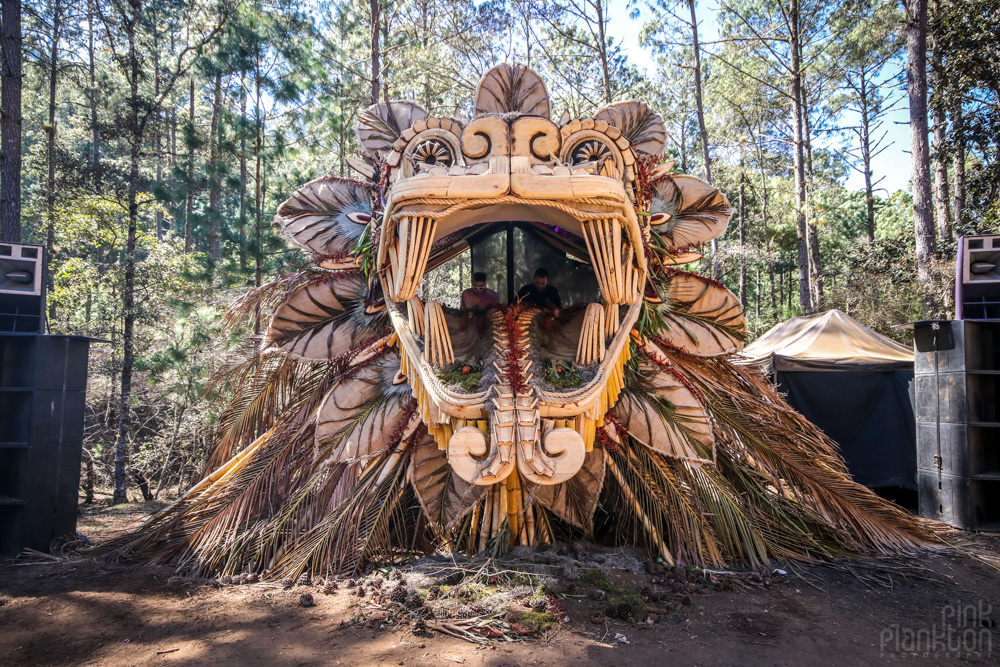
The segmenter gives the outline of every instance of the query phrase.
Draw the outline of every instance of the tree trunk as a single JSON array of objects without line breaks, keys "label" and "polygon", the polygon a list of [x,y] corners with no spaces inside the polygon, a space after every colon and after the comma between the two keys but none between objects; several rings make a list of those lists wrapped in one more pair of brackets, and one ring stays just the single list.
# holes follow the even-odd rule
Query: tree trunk
[{"label": "tree trunk", "polygon": [[[761,268],[760,263],[756,263],[755,304],[755,319],[760,322],[761,315],[762,287]],[[771,278],[773,286],[773,274]]]},{"label": "tree trunk", "polygon": [[934,141],[934,172],[935,212],[938,248],[952,238],[952,226],[950,209],[949,180],[947,164],[946,131],[946,114],[939,108],[934,110],[934,125],[933,129]]},{"label": "tree trunk", "polygon": [[169,474],[169,465],[178,440],[179,432],[183,417],[186,410],[187,404],[186,399],[185,402],[176,412],[175,417],[175,423],[170,445],[169,445],[159,477],[157,485],[152,498],[154,500],[158,498],[165,485],[166,480]]},{"label": "tree trunk", "polygon": [[800,315],[810,311],[810,300],[809,260],[807,244],[808,228],[805,207],[805,176],[803,126],[802,116],[801,65],[798,0],[790,0],[788,13],[791,80],[791,95],[793,130],[793,161],[795,188],[795,208],[796,220],[799,309]]},{"label": "tree trunk", "polygon": [[370,0],[371,58],[371,77],[370,104],[374,105],[379,102],[381,65],[380,64],[380,0]]},{"label": "tree trunk", "polygon": [[686,131],[686,124],[684,119],[682,119],[679,124],[678,132],[681,173],[688,173],[687,160]]},{"label": "tree trunk", "polygon": [[134,363],[134,335],[135,313],[134,300],[135,286],[136,242],[138,222],[138,196],[140,172],[140,159],[143,141],[143,134],[139,122],[139,79],[140,75],[135,33],[139,9],[135,11],[126,25],[128,43],[129,81],[130,88],[129,111],[130,166],[128,185],[128,225],[125,260],[125,272],[122,296],[124,320],[121,344],[123,349],[114,472],[114,483],[113,504],[127,503],[126,486],[126,472],[130,419],[130,404],[132,389],[132,375]]},{"label": "tree trunk", "polygon": [[822,308],[823,296],[822,264],[818,236],[817,221],[812,213],[815,184],[811,146],[811,125],[807,91],[804,84],[801,89],[802,94],[803,134],[805,162],[806,188],[806,209],[810,214],[808,220],[809,236],[807,240],[810,258],[811,305],[814,312]]},{"label": "tree trunk", "polygon": [[871,130],[869,120],[869,107],[867,97],[867,80],[862,77],[859,99],[861,114],[861,152],[865,185],[866,203],[866,229],[869,242],[874,242],[875,232],[873,177],[871,165]]},{"label": "tree trunk", "polygon": [[[712,185],[712,171],[707,129],[705,121],[701,71],[700,46],[698,35],[695,0],[688,0],[691,23],[692,47],[694,63],[693,70],[697,116],[706,182]],[[717,280],[722,272],[717,258],[718,252],[718,239],[712,239],[710,245],[712,253],[712,274]]]},{"label": "tree trunk", "polygon": [[[947,121],[943,96],[933,106],[933,129],[934,145],[933,157],[935,216],[938,248],[950,240],[952,231],[947,161],[948,155],[946,144]],[[930,75],[935,94],[940,94],[943,83],[942,55],[936,39],[929,35],[932,50],[931,54]],[[936,16],[938,11],[938,1],[932,0],[928,10]]]},{"label": "tree trunk", "polygon": [[0,70],[0,156],[0,241],[21,242],[21,159],[22,105],[21,100],[22,78],[22,53],[21,0],[2,0],[2,38],[0,42],[0,52],[2,59]]},{"label": "tree trunk", "polygon": [[[185,206],[185,243],[184,248],[186,253],[190,253],[193,248],[193,217],[194,195],[194,184],[195,150],[193,144],[188,149],[187,178],[187,188]],[[189,119],[190,131],[193,136],[195,125],[195,80],[193,75],[190,79],[189,92]]]},{"label": "tree trunk", "polygon": [[954,206],[953,218],[956,234],[962,234],[961,224],[962,225],[965,206],[965,144],[963,134],[964,130],[961,103],[956,103],[952,111],[952,122],[955,135],[955,140],[953,150],[953,166],[954,178],[953,201]]},{"label": "tree trunk", "polygon": [[[773,258],[771,258],[771,240],[768,238],[766,249],[768,260],[769,288],[770,294],[770,304],[772,312],[777,313],[777,307],[775,285],[774,274],[775,276],[775,270]],[[780,294],[778,296],[780,300]]]},{"label": "tree trunk", "polygon": [[701,142],[706,182],[712,184],[711,160],[708,141],[708,135],[705,120],[702,87],[700,48],[697,26],[695,0],[688,0],[691,21],[692,39],[692,46],[694,62],[693,71],[697,116],[699,127],[699,134]]},{"label": "tree trunk", "polygon": [[743,158],[740,163],[741,168],[739,185],[738,204],[738,212],[739,216],[738,229],[738,234],[740,250],[739,269],[739,298],[744,310],[747,306],[747,280],[746,249],[745,245],[746,239],[745,218],[746,214],[745,193],[745,175],[743,172]]},{"label": "tree trunk", "polygon": [[136,483],[137,488],[140,490],[144,502],[151,502],[154,498],[149,487],[149,482],[144,476],[134,472],[133,477]]},{"label": "tree trunk", "polygon": [[219,127],[222,103],[222,76],[221,71],[216,72],[214,83],[213,108],[211,120],[209,144],[210,155],[209,180],[209,213],[208,250],[210,257],[217,259],[221,258],[220,245],[220,233],[221,166],[219,162]]},{"label": "tree trunk", "polygon": [[[255,286],[259,288],[262,284],[263,264],[263,221],[262,214],[263,204],[262,197],[263,193],[262,184],[263,121],[261,109],[262,96],[260,63],[258,59],[255,70],[255,126],[256,132],[254,152],[255,158],[255,257]],[[255,334],[259,334],[261,326],[259,306],[255,316],[254,329]],[[373,5],[377,6],[378,0],[373,0]]]},{"label": "tree trunk", "polygon": [[611,86],[611,80],[609,63],[607,49],[607,43],[605,19],[603,6],[604,0],[596,0],[595,4],[597,15],[597,20],[599,35],[599,52],[601,61],[602,73],[602,79],[605,103],[610,104],[614,101]]},{"label": "tree trunk", "polygon": [[95,190],[99,195],[102,191],[101,176],[100,140],[97,109],[98,105],[98,96],[96,78],[96,60],[95,51],[94,24],[96,13],[95,0],[88,0],[88,71],[89,77],[88,102],[90,109],[90,126],[92,147],[91,152],[91,166]]},{"label": "tree trunk", "polygon": [[[161,184],[163,177],[162,148],[162,134],[159,123],[154,130],[155,168],[155,178],[157,184]],[[157,33],[154,45],[153,61],[154,65],[154,92],[156,100],[160,98],[161,78],[161,73],[159,57],[158,39],[159,33]],[[155,234],[158,241],[163,241],[165,222],[162,208],[157,206],[155,213]]]},{"label": "tree trunk", "polygon": [[[62,28],[62,0],[54,0],[52,6],[53,16],[50,48],[48,121],[46,132],[47,173],[46,178],[46,250],[47,260],[52,263],[54,256],[56,189],[55,164],[56,140],[56,112],[59,44]],[[48,294],[52,293],[54,286],[53,271],[46,271],[46,287]],[[48,305],[48,321],[55,321],[56,315],[55,303],[51,300]]]},{"label": "tree trunk", "polygon": [[[248,241],[246,228],[247,222],[247,186],[248,176],[246,131],[241,129],[240,134],[240,156],[239,160],[240,166],[239,209],[239,231],[240,237],[239,252],[240,272],[245,273],[247,269],[247,245]],[[245,72],[241,79],[241,96],[240,100],[241,106],[241,119],[245,119],[247,98],[245,84]]]},{"label": "tree trunk", "polygon": [[94,502],[95,484],[96,479],[93,455],[88,448],[83,448],[86,460],[86,473],[84,479],[85,504],[91,504]]},{"label": "tree trunk", "polygon": [[932,201],[930,176],[928,134],[926,64],[927,0],[906,0],[907,20],[906,30],[907,52],[907,77],[910,119],[912,171],[912,183],[916,255],[923,317],[930,319],[938,315],[938,306],[933,296],[932,262],[936,252],[935,228],[931,207]]}]

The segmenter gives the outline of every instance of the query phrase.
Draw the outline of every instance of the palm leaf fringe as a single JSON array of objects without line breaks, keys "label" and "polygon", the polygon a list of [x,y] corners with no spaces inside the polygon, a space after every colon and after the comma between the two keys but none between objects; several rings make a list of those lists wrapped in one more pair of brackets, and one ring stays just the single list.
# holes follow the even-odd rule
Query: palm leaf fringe
[{"label": "palm leaf fringe", "polygon": [[[449,487],[445,460],[420,427],[405,439],[390,436],[378,450],[356,460],[339,458],[340,434],[348,432],[387,399],[388,386],[360,406],[335,437],[316,440],[316,416],[325,396],[341,381],[378,362],[383,382],[398,369],[398,356],[382,353],[358,363],[304,363],[276,355],[255,355],[229,368],[237,388],[220,426],[218,459],[225,461],[176,502],[135,531],[103,548],[107,558],[174,563],[181,570],[200,575],[263,571],[268,578],[357,571],[371,563],[398,562],[434,548],[500,553],[515,543],[542,543],[562,534],[585,535],[590,527],[578,525],[597,508],[598,537],[640,544],[667,561],[717,567],[740,561],[758,568],[772,559],[818,560],[850,555],[907,555],[933,541],[916,520],[851,480],[833,442],[788,406],[761,374],[720,359],[693,356],[659,342],[666,369],[689,388],[710,417],[715,444],[714,465],[671,458],[621,432],[615,442],[602,431],[592,454],[593,476],[543,493],[524,483],[489,487],[469,496]],[[650,402],[679,434],[690,426],[668,404],[654,399],[637,362],[629,365],[625,393]],[[415,481],[421,460],[434,480]],[[695,437],[688,443],[706,457],[712,456]],[[428,512],[447,500],[449,508]],[[396,429],[401,435],[408,409]]]}]

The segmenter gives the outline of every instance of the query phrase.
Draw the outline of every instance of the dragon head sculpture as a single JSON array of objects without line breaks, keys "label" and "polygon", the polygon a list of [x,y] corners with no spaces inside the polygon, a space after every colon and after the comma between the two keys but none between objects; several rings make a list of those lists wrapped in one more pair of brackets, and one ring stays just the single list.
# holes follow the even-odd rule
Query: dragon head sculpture
[{"label": "dragon head sculpture", "polygon": [[[505,481],[517,470],[524,481],[539,486],[559,485],[585,469],[596,440],[618,437],[625,432],[665,454],[697,464],[713,461],[713,428],[696,392],[673,373],[661,347],[676,347],[695,355],[723,355],[739,349],[745,326],[739,301],[719,283],[675,268],[702,257],[689,249],[722,234],[732,211],[721,192],[692,177],[671,174],[673,165],[659,163],[665,136],[662,119],[645,104],[633,101],[609,105],[590,118],[550,120],[549,96],[539,76],[523,66],[503,64],[487,72],[477,88],[474,119],[436,118],[412,101],[382,102],[362,112],[356,129],[368,157],[350,162],[370,183],[325,176],[304,186],[278,209],[277,221],[292,242],[312,254],[322,270],[290,294],[269,325],[268,344],[302,360],[346,360],[351,378],[331,391],[316,417],[319,443],[335,442],[336,457],[355,461],[408,441],[422,424],[445,457],[452,472],[469,486],[489,486]],[[457,254],[471,233],[502,221],[527,221],[590,262],[600,289],[600,299],[562,314],[554,324],[550,315],[517,303],[489,311],[486,330],[463,326],[462,315],[417,296],[426,272]],[[465,389],[442,378],[442,370],[456,363],[482,368],[481,380]],[[577,386],[555,388],[546,378],[545,366],[574,368],[580,380]],[[627,392],[626,365],[636,352],[645,393]],[[376,395],[386,400],[366,418],[354,419],[356,412]]]},{"label": "dragon head sculpture", "polygon": [[[398,562],[438,546],[471,553],[587,535],[646,546],[667,562],[719,567],[738,560],[759,565],[771,559],[837,557],[845,553],[908,554],[931,538],[911,517],[852,481],[834,443],[789,407],[765,378],[724,358],[740,348],[745,325],[739,301],[719,283],[678,268],[701,257],[690,250],[724,232],[731,210],[720,191],[658,162],[665,136],[660,117],[638,101],[613,104],[587,119],[550,120],[547,92],[538,76],[522,66],[501,65],[486,73],[477,91],[473,121],[434,118],[413,102],[379,103],[359,115],[358,135],[368,157],[350,161],[369,181],[324,177],[305,185],[278,209],[277,220],[290,240],[311,255],[315,266],[281,277],[239,298],[228,315],[232,323],[274,308],[262,349],[231,370],[232,399],[222,419],[209,473],[177,502],[116,544],[114,554],[173,561],[198,573],[262,571],[269,578],[357,571],[374,562]],[[496,231],[501,225],[512,239],[516,228],[585,263],[573,271],[593,271],[591,296],[555,315],[514,301],[473,317],[435,302],[425,274]]]}]

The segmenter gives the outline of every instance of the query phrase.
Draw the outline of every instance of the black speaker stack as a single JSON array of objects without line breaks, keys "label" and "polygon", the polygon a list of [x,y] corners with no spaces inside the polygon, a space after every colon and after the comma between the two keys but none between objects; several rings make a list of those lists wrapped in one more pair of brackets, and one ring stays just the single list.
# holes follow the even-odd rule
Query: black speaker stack
[{"label": "black speaker stack", "polygon": [[45,323],[45,311],[44,276],[45,264],[43,247],[23,244],[0,243],[0,333],[44,333]]},{"label": "black speaker stack", "polygon": [[917,424],[917,456],[919,507],[921,515],[959,528],[990,532],[1000,532],[1000,239],[1000,234],[964,237],[960,240],[956,271],[956,319],[913,322],[915,357],[915,412]]},{"label": "black speaker stack", "polygon": [[54,538],[75,533],[82,447],[88,358],[91,339],[79,336],[44,336],[44,249],[40,246],[0,243],[0,558],[13,557],[28,548],[46,552]]}]

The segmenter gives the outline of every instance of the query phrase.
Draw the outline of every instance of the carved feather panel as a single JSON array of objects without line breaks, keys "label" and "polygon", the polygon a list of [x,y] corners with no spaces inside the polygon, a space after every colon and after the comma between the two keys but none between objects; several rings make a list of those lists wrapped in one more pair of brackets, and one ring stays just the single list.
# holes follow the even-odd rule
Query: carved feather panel
[{"label": "carved feather panel", "polygon": [[593,450],[587,453],[583,465],[575,476],[564,482],[553,485],[533,485],[526,483],[535,502],[545,507],[561,519],[589,534],[593,531],[593,519],[604,482],[605,473],[604,450],[596,441]]},{"label": "carved feather panel", "polygon": [[629,101],[612,104],[602,109],[595,115],[595,119],[602,120],[621,131],[623,136],[630,142],[633,149],[642,155],[653,157],[659,156],[665,146],[666,134],[663,120],[660,115],[652,111],[649,106],[644,103],[635,101]]},{"label": "carved feather panel", "polygon": [[716,356],[736,352],[742,349],[746,328],[744,312],[738,298],[728,289],[712,281],[694,274],[675,272],[670,276],[666,292],[666,302],[659,308],[665,327],[659,331],[660,338],[690,354],[701,356]]},{"label": "carved feather panel", "polygon": [[332,387],[319,408],[316,423],[316,442],[318,446],[332,446],[330,455],[334,460],[348,462],[369,457],[407,437],[419,423],[413,419],[412,398],[407,390],[392,385],[392,377],[399,368],[399,356],[394,353],[387,353],[377,360],[347,374]]},{"label": "carved feather panel", "polygon": [[359,115],[356,129],[359,142],[371,157],[381,160],[393,149],[393,144],[399,139],[402,132],[410,127],[417,121],[428,117],[428,112],[414,101],[398,101],[381,102],[368,108]]},{"label": "carved feather panel", "polygon": [[642,364],[640,370],[642,377],[646,378],[641,390],[624,393],[613,411],[617,419],[626,429],[633,439],[669,457],[698,462],[711,462],[711,459],[699,453],[694,444],[699,443],[707,453],[714,450],[714,436],[708,415],[701,403],[687,386],[672,374],[649,364]]},{"label": "carved feather panel", "polygon": [[410,480],[422,507],[439,534],[445,534],[472,509],[488,487],[470,484],[454,474],[448,460],[447,452],[439,448],[433,437],[428,436],[414,445],[410,470]]},{"label": "carved feather panel", "polygon": [[497,66],[487,72],[479,83],[475,98],[475,115],[518,113],[525,115],[533,115],[547,118],[551,115],[549,97],[544,83],[536,73],[523,65],[513,65],[505,63]]},{"label": "carved feather panel", "polygon": [[350,180],[327,176],[312,181],[299,189],[287,200],[279,206],[275,220],[282,228],[287,238],[299,247],[322,256],[348,255],[353,252],[371,217],[370,191],[364,184]]},{"label": "carved feather panel", "polygon": [[717,189],[699,179],[690,176],[674,175],[656,181],[650,212],[651,216],[650,223],[652,231],[660,235],[670,248],[684,248],[705,243],[723,234],[733,212],[726,197]]},{"label": "carved feather panel", "polygon": [[384,312],[368,313],[366,307],[368,291],[366,280],[357,272],[332,273],[324,279],[309,283],[293,291],[282,305],[277,308],[267,331],[268,344],[295,358],[313,361],[326,361],[352,352],[361,345],[372,341],[388,331]]}]

